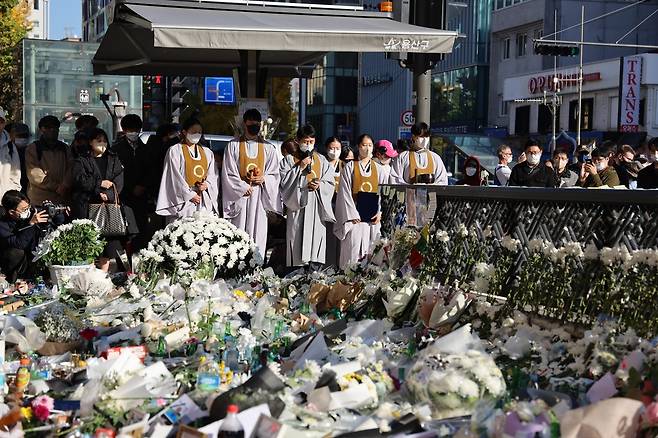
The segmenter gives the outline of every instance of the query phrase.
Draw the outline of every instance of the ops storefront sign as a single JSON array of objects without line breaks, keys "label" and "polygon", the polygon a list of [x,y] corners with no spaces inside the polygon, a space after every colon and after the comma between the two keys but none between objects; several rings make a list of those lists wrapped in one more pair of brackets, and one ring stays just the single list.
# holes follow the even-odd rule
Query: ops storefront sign
[{"label": "ops storefront sign", "polygon": [[[528,80],[528,89],[531,95],[544,93],[544,91],[549,92],[558,92],[566,88],[578,86],[578,73],[567,74],[563,73],[559,73],[556,75],[544,75],[532,77]],[[583,75],[583,83],[602,80],[600,71]]]}]

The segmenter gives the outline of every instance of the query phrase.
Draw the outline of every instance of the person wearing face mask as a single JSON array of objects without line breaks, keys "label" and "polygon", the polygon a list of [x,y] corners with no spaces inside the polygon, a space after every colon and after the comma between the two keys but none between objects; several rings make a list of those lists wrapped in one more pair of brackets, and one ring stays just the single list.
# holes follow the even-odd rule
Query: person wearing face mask
[{"label": "person wearing face mask", "polygon": [[17,152],[20,163],[20,171],[21,175],[20,180],[20,192],[27,193],[28,184],[29,184],[27,175],[25,159],[25,154],[29,141],[30,133],[28,125],[21,123],[14,123],[10,130],[10,146]]},{"label": "person wearing face mask", "polygon": [[594,150],[591,155],[591,162],[586,162],[581,169],[579,181],[579,185],[583,187],[600,187],[604,186],[613,187],[620,185],[620,180],[614,168],[608,165],[612,151],[602,147]]},{"label": "person wearing face mask", "polygon": [[122,132],[111,147],[116,153],[124,167],[124,186],[120,195],[122,202],[133,210],[140,234],[132,238],[132,246],[135,251],[145,248],[148,242],[143,231],[147,229],[149,212],[154,209],[153,203],[149,204],[149,197],[147,191],[148,182],[155,162],[154,157],[147,149],[145,144],[139,139],[143,124],[141,118],[135,114],[128,114],[120,120]]},{"label": "person wearing face mask", "polygon": [[[87,146],[78,148],[78,157],[74,160],[73,171],[73,180],[71,213],[73,218],[80,219],[89,219],[89,204],[113,203],[122,201],[117,196],[122,191],[124,182],[124,169],[116,153],[108,147],[108,140],[106,132],[99,128],[91,128],[84,131]],[[109,266],[109,260],[118,259],[123,248],[119,240],[106,238],[107,243],[102,254],[97,261],[97,267],[107,273]]]},{"label": "person wearing face mask", "polygon": [[511,174],[511,170],[509,166],[513,159],[513,155],[511,149],[508,145],[503,144],[498,147],[497,154],[499,159],[499,163],[496,167],[494,173],[494,184],[498,186],[506,186],[508,181]]},{"label": "person wearing face mask", "polygon": [[614,167],[618,175],[621,184],[630,189],[634,189],[637,188],[637,182],[638,174],[642,167],[635,159],[636,152],[631,146],[626,144],[619,147],[616,156],[616,163]]},{"label": "person wearing face mask", "polygon": [[331,203],[334,192],[334,172],[325,158],[315,151],[315,131],[312,125],[306,124],[299,129],[296,136],[298,151],[283,158],[280,164],[280,192],[283,203],[287,210],[286,246],[287,266],[301,266],[309,264],[324,264],[326,260],[326,224],[335,222]]},{"label": "person wearing face mask", "polygon": [[439,155],[429,150],[430,142],[430,133],[429,126],[425,123],[417,123],[411,127],[412,138],[410,146],[411,150],[402,152],[392,164],[391,175],[391,182],[398,184],[413,184],[431,181],[432,184],[439,185],[448,185],[447,172],[443,162]]},{"label": "person wearing face mask", "polygon": [[569,159],[568,158],[568,153],[565,149],[559,148],[554,151],[552,160],[546,162],[545,165],[553,169],[554,173],[556,179],[554,183],[555,187],[573,187],[577,185],[578,181],[578,175],[568,168]]},{"label": "person wearing face mask", "polygon": [[210,149],[199,144],[202,138],[203,129],[201,123],[196,119],[192,118],[185,121],[182,126],[180,143],[170,147],[167,153],[156,206],[156,213],[165,217],[168,223],[179,218],[192,216],[196,211],[203,211],[213,214],[219,214],[218,199],[219,181],[214,160],[214,155]]},{"label": "person wearing face mask", "polygon": [[33,253],[39,242],[41,231],[37,225],[48,222],[48,217],[46,211],[34,212],[31,208],[29,198],[24,194],[16,190],[11,190],[4,193],[1,203],[5,213],[0,219],[0,269],[10,283],[16,282],[17,278],[35,269]]},{"label": "person wearing face mask", "polygon": [[[13,126],[9,128],[10,132],[8,135],[7,140],[3,145],[0,141],[0,193],[4,193],[10,190],[21,190],[21,179],[22,175],[21,168],[21,160],[19,154],[18,148],[15,144],[16,138],[16,131]],[[4,123],[4,113],[0,107],[0,123]],[[27,139],[20,139],[24,142],[27,142]],[[3,128],[1,132],[5,132]]]},{"label": "person wearing face mask", "polygon": [[508,182],[508,186],[516,186],[552,188],[556,186],[557,182],[552,168],[547,166],[541,161],[542,153],[542,148],[536,140],[531,139],[526,142],[525,149],[525,161],[516,164],[513,168]]},{"label": "person wearing face mask", "polygon": [[276,148],[260,136],[262,117],[257,109],[248,109],[243,116],[244,135],[234,139],[226,147],[221,177],[223,206],[224,217],[249,234],[256,244],[260,254],[264,258],[266,254],[268,227],[268,219],[267,212],[281,213],[282,207],[279,191],[280,172],[279,165],[280,155]]},{"label": "person wearing face mask", "polygon": [[374,158],[382,167],[384,174],[385,179],[388,181],[390,180],[391,168],[391,163],[394,158],[398,157],[398,152],[394,148],[391,142],[387,140],[379,140],[375,148]]},{"label": "person wearing face mask", "polygon": [[73,156],[68,145],[58,140],[60,121],[54,116],[49,115],[42,118],[39,122],[38,126],[40,133],[40,138],[28,146],[25,153],[26,169],[29,182],[28,191],[28,196],[34,204],[39,205],[47,200],[59,204],[69,204],[72,181]]},{"label": "person wearing face mask", "polygon": [[464,177],[455,184],[462,185],[479,186],[483,185],[481,173],[481,166],[479,160],[473,156],[468,156],[464,163]]},{"label": "person wearing face mask", "polygon": [[[345,164],[344,158],[347,158],[347,151],[351,151],[350,147],[343,148],[341,141],[338,137],[332,136],[325,141],[325,149],[328,162],[334,177],[334,193],[332,199],[332,210],[335,215],[336,198],[340,182],[340,175]],[[326,264],[332,266],[338,266],[340,245],[338,240],[334,234],[333,227],[327,227],[326,232],[327,249],[326,254]]]},{"label": "person wearing face mask", "polygon": [[648,189],[654,189],[658,188],[658,138],[653,138],[648,145],[648,151],[647,153],[649,164],[640,170],[637,177],[637,188]]},{"label": "person wearing face mask", "polygon": [[99,121],[94,115],[84,114],[79,117],[75,120],[76,132],[73,141],[70,146],[73,156],[76,157],[79,155],[79,151],[87,151],[89,147],[88,140],[77,136],[98,127]]},{"label": "person wearing face mask", "polygon": [[372,159],[374,143],[370,135],[364,134],[358,138],[358,159],[347,163],[342,172],[336,203],[334,233],[341,242],[340,247],[339,268],[344,269],[350,264],[358,261],[371,252],[373,243],[379,238],[380,232],[381,208],[379,200],[379,185],[389,183],[381,166]]}]

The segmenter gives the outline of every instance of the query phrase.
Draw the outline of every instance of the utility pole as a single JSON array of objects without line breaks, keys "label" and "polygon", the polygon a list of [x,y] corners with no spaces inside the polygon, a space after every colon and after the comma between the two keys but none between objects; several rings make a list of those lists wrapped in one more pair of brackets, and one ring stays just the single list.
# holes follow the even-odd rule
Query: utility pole
[{"label": "utility pole", "polygon": [[416,123],[424,122],[430,125],[431,97],[431,66],[429,66],[424,55],[420,54],[414,54],[413,85],[415,99],[413,111]]},{"label": "utility pole", "polygon": [[[557,115],[555,106],[551,106],[552,118],[552,134],[551,153],[555,151],[556,145],[556,131],[557,129],[556,122]],[[559,82],[557,78],[557,63],[558,57],[554,55],[554,66],[553,85],[554,97],[553,101],[557,97]],[[558,13],[557,9],[554,9],[554,32],[555,34],[554,39],[557,40],[557,25]]]},{"label": "utility pole", "polygon": [[580,49],[579,71],[578,84],[578,93],[577,136],[576,140],[577,144],[577,148],[581,146],[581,128],[582,118],[581,114],[582,108],[582,99],[583,77],[583,56],[584,28],[584,18],[585,10],[584,5],[581,5],[581,16]]}]

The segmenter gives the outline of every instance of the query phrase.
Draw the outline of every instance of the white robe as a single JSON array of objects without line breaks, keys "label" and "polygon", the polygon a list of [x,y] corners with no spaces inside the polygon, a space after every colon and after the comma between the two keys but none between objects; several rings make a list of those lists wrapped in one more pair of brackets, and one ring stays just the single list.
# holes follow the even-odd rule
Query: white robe
[{"label": "white robe", "polygon": [[392,161],[391,168],[391,175],[390,180],[392,184],[397,184],[406,185],[411,184],[409,164],[410,164],[409,154],[415,154],[418,167],[423,168],[427,166],[428,162],[427,154],[431,154],[434,162],[434,168],[432,172],[434,176],[434,185],[448,185],[447,171],[440,156],[432,151],[424,150],[414,152],[410,151],[404,151]]},{"label": "white robe", "polygon": [[[356,160],[346,164],[343,169],[336,201],[336,222],[334,226],[334,233],[341,242],[340,247],[339,266],[342,270],[349,264],[359,260],[370,253],[373,245],[380,235],[380,224],[365,223],[361,222],[355,224],[350,221],[360,218],[352,193],[354,166],[359,164]],[[379,164],[371,160],[372,165],[376,166],[379,184],[388,184],[385,173]],[[364,172],[364,177],[370,174]]]},{"label": "white robe", "polygon": [[326,260],[326,222],[333,223],[335,219],[331,203],[334,192],[334,169],[323,156],[318,155],[321,165],[320,188],[312,193],[308,190],[306,174],[311,165],[304,171],[300,170],[293,157],[289,155],[281,160],[280,169],[281,181],[280,186],[282,202],[287,208],[286,252],[287,254],[287,266],[300,266],[312,262],[325,264]]},{"label": "white robe", "polygon": [[198,211],[206,211],[210,213],[220,214],[217,201],[219,181],[212,151],[199,145],[199,150],[205,154],[208,165],[206,180],[209,188],[201,194],[202,201],[198,206],[190,201],[197,194],[194,189],[190,188],[185,178],[185,160],[180,143],[169,148],[166,155],[156,208],[156,214],[166,216],[168,222],[179,218],[191,216]]},{"label": "white robe", "polygon": [[21,166],[18,148],[12,144],[12,153],[10,154],[8,141],[3,144],[4,136],[0,135],[0,196],[10,190],[21,190]]},{"label": "white robe", "polygon": [[[282,209],[279,194],[279,155],[273,145],[264,141],[265,167],[263,174],[265,181],[262,186],[253,186],[252,194],[248,197],[244,196],[250,186],[240,178],[239,160],[240,140],[235,138],[225,148],[221,177],[223,207],[224,217],[237,227],[247,232],[254,241],[259,250],[261,256],[265,258],[267,240],[268,226],[267,210],[281,214]],[[247,155],[253,159],[258,155],[258,141],[247,141]]]}]

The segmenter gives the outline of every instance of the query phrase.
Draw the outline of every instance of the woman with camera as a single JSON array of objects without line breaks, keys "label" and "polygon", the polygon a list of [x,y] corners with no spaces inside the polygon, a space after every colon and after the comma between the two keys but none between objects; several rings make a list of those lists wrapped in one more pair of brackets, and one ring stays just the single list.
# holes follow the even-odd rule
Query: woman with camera
[{"label": "woman with camera", "polygon": [[287,209],[287,266],[301,266],[310,263],[317,263],[324,264],[326,260],[326,223],[331,223],[335,221],[331,203],[334,192],[334,172],[325,158],[315,151],[315,129],[310,125],[305,125],[298,130],[296,138],[298,147],[294,154],[288,155],[280,161],[280,194],[283,202]]},{"label": "woman with camera", "polygon": [[[116,153],[108,148],[108,137],[104,130],[97,128],[93,128],[85,132],[88,144],[78,150],[78,156],[75,160],[73,167],[73,183],[71,212],[73,217],[78,219],[89,218],[89,204],[119,204],[118,195],[123,187],[123,167]],[[119,258],[122,247],[120,240],[108,240],[105,248],[96,265],[104,271],[108,271],[110,258]]]},{"label": "woman with camera", "polygon": [[339,268],[344,269],[348,265],[359,260],[370,253],[372,244],[376,241],[380,233],[380,223],[381,215],[379,199],[379,185],[388,183],[388,177],[380,165],[372,159],[374,143],[370,135],[364,134],[358,138],[358,159],[345,164],[341,176],[336,203],[336,222],[334,228],[335,235],[341,242]]}]

